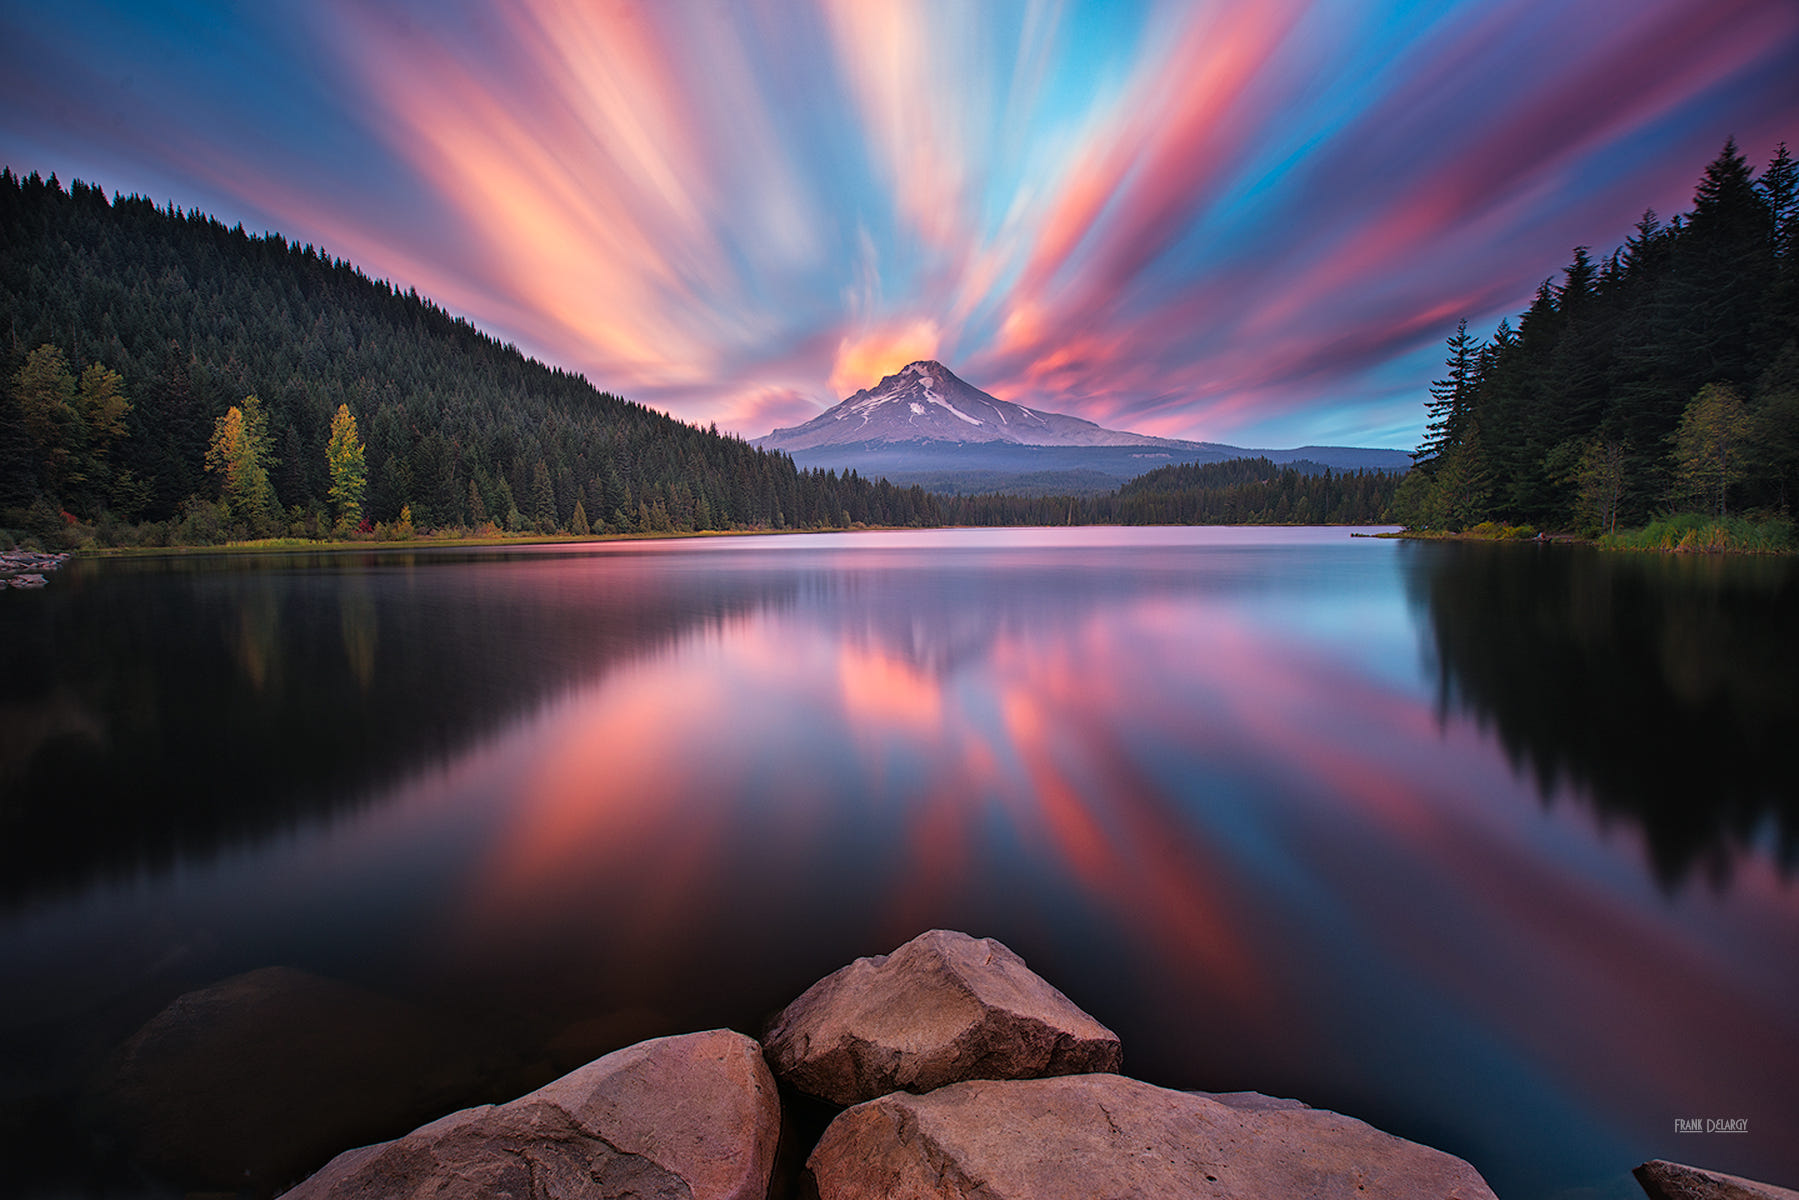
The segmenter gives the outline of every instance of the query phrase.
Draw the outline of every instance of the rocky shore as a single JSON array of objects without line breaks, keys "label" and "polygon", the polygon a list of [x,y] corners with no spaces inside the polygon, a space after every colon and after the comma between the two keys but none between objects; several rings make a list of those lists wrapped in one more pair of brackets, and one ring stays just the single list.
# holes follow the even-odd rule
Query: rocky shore
[{"label": "rocky shore", "polygon": [[[1000,942],[936,929],[886,955],[857,960],[808,989],[774,1020],[763,1044],[738,1032],[717,1030],[653,1039],[610,1053],[512,1102],[457,1111],[392,1141],[345,1151],[285,1195],[293,1200],[633,1197],[691,1200],[767,1200],[778,1157],[792,1154],[793,1108],[822,1101],[834,1116],[805,1158],[798,1191],[817,1200],[930,1197],[976,1200],[1055,1200],[1111,1196],[1251,1198],[1285,1196],[1494,1200],[1476,1168],[1452,1155],[1390,1135],[1347,1116],[1260,1094],[1173,1091],[1125,1077],[1119,1039],[1041,978]],[[1799,1200],[1799,1193],[1658,1161],[1637,1169],[1648,1195],[1663,1200],[1703,1197]]]},{"label": "rocky shore", "polygon": [[22,589],[41,588],[47,585],[47,576],[68,561],[70,555],[66,553],[47,554],[28,551],[0,551],[0,586]]}]

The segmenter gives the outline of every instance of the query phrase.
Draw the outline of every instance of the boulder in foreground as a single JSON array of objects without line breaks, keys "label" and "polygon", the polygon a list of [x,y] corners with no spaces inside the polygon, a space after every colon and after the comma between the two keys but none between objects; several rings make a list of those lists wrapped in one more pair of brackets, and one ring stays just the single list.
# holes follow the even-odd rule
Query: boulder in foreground
[{"label": "boulder in foreground", "polygon": [[609,1054],[513,1102],[458,1111],[394,1141],[344,1152],[287,1195],[292,1200],[386,1200],[400,1197],[463,1200],[497,1196],[551,1200],[574,1197],[685,1200],[761,1200],[765,1198],[779,1135],[780,1113],[776,1087],[756,1042],[738,1033],[718,1030],[650,1040]]},{"label": "boulder in foreground", "polygon": [[1101,1074],[1020,1081],[977,1081],[945,1087],[925,1095],[893,1094],[847,1109],[829,1127],[806,1164],[821,1200],[872,1200],[889,1197],[978,1198],[982,1200],[1086,1200],[1100,1196],[1179,1196],[1250,1200],[1274,1196],[1303,1196],[1321,1200],[1373,1200],[1378,1197],[1430,1200],[1494,1200],[1493,1193],[1471,1165],[1453,1156],[1386,1134],[1350,1117],[1301,1107],[1243,1108],[1117,1076]]},{"label": "boulder in foreground", "polygon": [[1651,1200],[1799,1200],[1799,1192],[1739,1177],[1663,1160],[1652,1160],[1635,1168],[1633,1173]]},{"label": "boulder in foreground", "polygon": [[860,959],[815,984],[779,1014],[765,1040],[775,1072],[803,1092],[846,1106],[899,1090],[923,1092],[970,1079],[1016,1079],[1119,1070],[1121,1055],[1119,1038],[1029,969],[1018,955],[999,942],[943,929],[919,935],[891,954]]}]

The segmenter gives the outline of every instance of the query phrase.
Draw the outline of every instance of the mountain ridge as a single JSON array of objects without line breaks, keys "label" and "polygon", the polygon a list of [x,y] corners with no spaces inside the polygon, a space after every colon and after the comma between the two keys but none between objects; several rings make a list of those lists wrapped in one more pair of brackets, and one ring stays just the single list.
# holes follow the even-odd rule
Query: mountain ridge
[{"label": "mountain ridge", "polygon": [[996,491],[1011,477],[1048,472],[1095,472],[1120,482],[1158,466],[1263,457],[1279,464],[1305,460],[1338,470],[1406,470],[1412,456],[1403,450],[1309,445],[1288,450],[1253,448],[1169,438],[1111,429],[1085,419],[1004,401],[970,385],[936,360],[917,360],[799,425],[777,428],[750,444],[787,453],[802,467],[853,469],[864,475],[882,475],[894,482],[922,482],[949,472],[980,473]]}]

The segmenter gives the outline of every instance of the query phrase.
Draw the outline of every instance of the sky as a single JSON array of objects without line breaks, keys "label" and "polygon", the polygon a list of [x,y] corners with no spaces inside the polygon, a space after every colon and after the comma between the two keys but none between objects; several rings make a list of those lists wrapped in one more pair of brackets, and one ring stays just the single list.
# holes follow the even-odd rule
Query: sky
[{"label": "sky", "polygon": [[751,437],[803,421],[913,359],[934,358],[997,397],[1147,433],[1275,448],[1316,443],[1414,447],[1428,388],[1459,317],[1484,334],[1587,245],[1601,255],[1620,243],[1643,210],[1687,211],[1701,170],[1732,135],[1758,170],[1781,140],[1799,141],[1799,7],[1793,0],[1212,0],[1017,0],[258,0],[257,4],[0,0],[0,163],[155,199],[310,244],[429,297],[524,351],[631,399]]}]

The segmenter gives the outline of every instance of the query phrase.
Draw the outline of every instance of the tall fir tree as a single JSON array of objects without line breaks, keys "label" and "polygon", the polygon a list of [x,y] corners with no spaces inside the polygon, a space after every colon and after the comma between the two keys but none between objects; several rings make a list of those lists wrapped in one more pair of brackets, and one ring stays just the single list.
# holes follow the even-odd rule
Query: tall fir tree
[{"label": "tall fir tree", "polygon": [[1431,399],[1427,405],[1426,437],[1413,457],[1418,465],[1432,464],[1447,450],[1460,442],[1471,410],[1480,356],[1484,348],[1479,340],[1468,335],[1468,321],[1464,317],[1446,343],[1449,350],[1446,377],[1431,383]]}]

